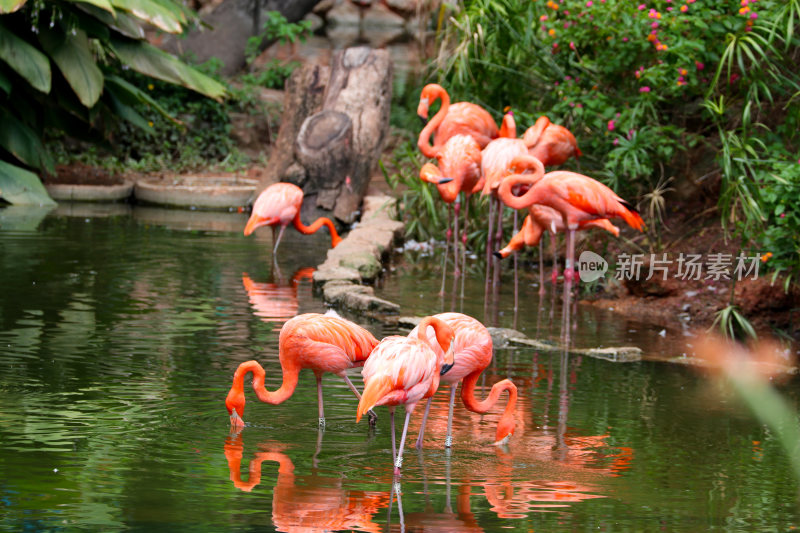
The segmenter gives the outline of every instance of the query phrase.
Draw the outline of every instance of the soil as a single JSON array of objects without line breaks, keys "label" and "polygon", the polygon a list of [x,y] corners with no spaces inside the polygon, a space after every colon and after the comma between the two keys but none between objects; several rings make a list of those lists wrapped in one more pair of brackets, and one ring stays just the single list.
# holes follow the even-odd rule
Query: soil
[{"label": "soil", "polygon": [[[639,278],[618,280],[611,273],[606,277],[611,279],[604,290],[584,301],[598,306],[613,307],[615,311],[659,324],[707,330],[714,322],[717,312],[730,304],[733,290],[733,302],[761,336],[787,335],[800,342],[800,287],[795,284],[784,290],[784,279],[779,276],[774,282],[766,261],[756,260],[758,267],[757,279],[752,271],[735,280],[709,275],[710,254],[730,254],[727,266],[731,278],[737,278],[734,272],[740,250],[739,241],[725,235],[721,227],[719,214],[708,199],[701,196],[685,200],[668,199],[667,204],[671,206],[664,216],[664,224],[660,231],[662,247],[653,247],[654,259],[659,260],[666,254],[667,277],[657,270],[649,281],[645,279],[650,270],[651,247],[647,245],[649,236],[637,235],[629,228],[621,233],[641,249],[637,250],[622,239],[609,239],[608,251],[601,255],[609,259],[618,258],[621,253],[641,253],[643,261]],[[681,254],[702,254],[700,261],[703,269],[699,279],[687,279],[692,276],[679,275],[679,258]],[[744,250],[744,257],[749,258],[757,254]],[[753,259],[747,259],[744,267],[749,268]],[[766,254],[769,250],[760,250],[761,255]]]},{"label": "soil", "polygon": [[55,169],[56,173],[47,175],[43,177],[43,182],[47,184],[91,185],[120,185],[124,183],[124,178],[122,174],[113,173],[101,168],[92,166],[82,163],[77,162],[67,165],[56,165]]}]

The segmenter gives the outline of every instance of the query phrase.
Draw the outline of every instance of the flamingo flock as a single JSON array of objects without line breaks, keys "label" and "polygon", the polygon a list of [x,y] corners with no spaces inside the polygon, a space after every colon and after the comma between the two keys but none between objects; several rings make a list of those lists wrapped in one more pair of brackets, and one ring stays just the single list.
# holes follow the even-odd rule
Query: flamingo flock
[{"label": "flamingo flock", "polygon": [[[487,111],[474,104],[463,102],[452,104],[446,90],[438,84],[429,84],[422,90],[418,111],[420,118],[427,120],[429,106],[438,98],[441,102],[440,109],[419,133],[418,146],[424,156],[437,159],[439,167],[427,162],[420,170],[420,180],[437,184],[448,178],[463,185],[460,189],[468,206],[469,195],[476,192],[489,199],[488,229],[486,255],[486,287],[499,281],[497,264],[491,279],[489,275],[492,255],[500,259],[524,247],[538,244],[545,230],[553,239],[558,232],[565,232],[567,246],[564,278],[567,283],[575,282],[574,259],[575,233],[577,229],[602,228],[618,236],[619,230],[607,219],[619,218],[641,232],[643,221],[634,207],[597,180],[575,172],[559,171],[545,172],[546,167],[561,165],[570,158],[582,155],[574,136],[567,128],[553,123],[543,115],[517,139],[513,112],[507,112],[499,129]],[[514,228],[514,236],[509,244],[497,251],[502,237],[503,205],[519,210],[529,210],[521,231]],[[446,203],[459,202],[452,197],[455,187],[447,188],[447,195],[439,185],[440,194]],[[456,256],[455,276],[461,275],[465,266]],[[553,284],[557,281],[558,272],[554,246]],[[479,155],[474,152],[476,144],[482,149]],[[478,178],[474,174],[476,165],[480,168]],[[467,242],[464,233],[462,247]],[[470,187],[477,178],[478,185]],[[542,291],[543,275],[539,285]],[[466,137],[472,137],[472,144]]]},{"label": "flamingo flock", "polygon": [[[450,224],[446,236],[445,263],[452,238],[456,277],[465,272],[469,198],[476,193],[489,199],[486,284],[497,283],[497,262],[490,282],[489,263],[529,246],[541,245],[542,234],[549,233],[554,253],[552,283],[558,280],[558,266],[554,236],[560,232],[566,234],[565,288],[575,281],[575,231],[598,227],[618,236],[620,230],[609,221],[618,218],[639,231],[644,223],[634,207],[600,182],[577,172],[545,169],[581,155],[572,132],[542,116],[517,139],[514,112],[507,110],[499,128],[487,110],[468,102],[451,103],[446,89],[431,83],[422,90],[417,112],[426,123],[419,136],[418,146],[423,155],[436,161],[423,164],[419,174],[422,181],[436,185],[442,200],[450,206]],[[233,435],[245,428],[245,376],[253,374],[252,387],[259,401],[275,405],[289,400],[298,385],[300,371],[307,368],[315,373],[320,429],[325,427],[322,380],[326,372],[341,377],[356,398],[355,423],[367,414],[371,425],[376,425],[375,407],[388,406],[391,424],[393,474],[400,475],[411,416],[419,402],[426,401],[415,446],[421,448],[433,396],[442,384],[449,385],[449,403],[445,447],[453,447],[452,422],[457,388],[460,382],[463,407],[480,415],[489,412],[506,392],[508,398],[496,429],[493,444],[504,447],[514,434],[517,386],[507,378],[492,385],[489,396],[481,401],[475,397],[476,383],[493,359],[493,342],[488,330],[479,320],[465,314],[450,312],[425,317],[407,336],[393,335],[379,340],[363,327],[338,316],[309,313],[293,316],[282,325],[278,343],[282,382],[277,391],[266,390],[267,371],[255,360],[239,364],[225,401]],[[284,231],[290,223],[303,234],[313,233],[324,225],[330,231],[332,248],[341,240],[332,221],[321,217],[308,227],[299,220],[304,193],[294,185],[279,183],[266,188],[257,198],[243,234],[248,235],[263,225],[273,227],[273,257]],[[521,229],[515,228],[510,242],[501,248],[503,206],[527,211]],[[405,418],[398,448],[396,444],[394,416],[398,405],[404,405]],[[347,375],[346,370],[362,367],[363,394]],[[428,121],[429,108],[438,99],[440,108]],[[545,284],[540,266],[540,292]]]}]

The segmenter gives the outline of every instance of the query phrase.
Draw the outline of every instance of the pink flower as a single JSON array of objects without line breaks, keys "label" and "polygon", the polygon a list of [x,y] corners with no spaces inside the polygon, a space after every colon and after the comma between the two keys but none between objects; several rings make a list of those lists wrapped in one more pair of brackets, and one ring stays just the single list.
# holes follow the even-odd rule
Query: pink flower
[{"label": "pink flower", "polygon": [[570,49],[574,50],[576,49],[575,45],[573,41],[570,41],[569,46]]},{"label": "pink flower", "polygon": [[607,125],[608,131],[613,131],[615,128],[615,120],[611,119],[613,120],[609,120]]},{"label": "pink flower", "polygon": [[659,26],[659,24],[656,20],[655,22],[651,23],[651,27],[654,28],[658,28]]},{"label": "pink flower", "polygon": [[582,108],[583,107],[581,103],[580,103],[576,104],[577,109],[578,108]]},{"label": "pink flower", "polygon": [[588,7],[592,7],[593,4],[592,0],[588,0],[586,3],[587,8]]},{"label": "pink flower", "polygon": [[646,9],[646,5],[645,4],[641,4],[638,6],[638,10],[641,10],[639,11]]},{"label": "pink flower", "polygon": [[688,10],[688,5],[683,5],[680,7],[680,11],[683,13],[687,12]]},{"label": "pink flower", "polygon": [[695,63],[697,70],[703,71],[702,70],[704,69],[704,65],[702,62],[696,61]]},{"label": "pink flower", "polygon": [[644,87],[640,87],[639,91],[643,93],[650,92],[650,90],[651,90],[649,86],[642,86]]},{"label": "pink flower", "polygon": [[756,19],[758,18],[758,14],[754,12],[751,12],[750,17],[752,19]]},{"label": "pink flower", "polygon": [[786,214],[784,213],[782,213],[778,216],[781,218],[785,218]]},{"label": "pink flower", "polygon": [[619,144],[619,138],[615,138],[612,142],[613,145],[616,146]]},{"label": "pink flower", "polygon": [[628,42],[629,38],[628,40],[628,37],[623,37],[622,40],[624,42]]}]

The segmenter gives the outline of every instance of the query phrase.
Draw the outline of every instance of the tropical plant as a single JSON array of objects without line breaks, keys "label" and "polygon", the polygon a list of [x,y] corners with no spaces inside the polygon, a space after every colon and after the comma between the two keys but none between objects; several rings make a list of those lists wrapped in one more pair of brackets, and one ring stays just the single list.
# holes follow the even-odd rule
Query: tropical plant
[{"label": "tropical plant", "polygon": [[13,203],[52,203],[34,171],[53,172],[53,160],[42,141],[45,132],[57,131],[73,137],[99,140],[121,119],[146,132],[152,132],[152,122],[144,118],[136,107],[144,106],[170,116],[148,93],[131,83],[122,75],[125,70],[132,69],[146,76],[184,87],[220,101],[226,93],[224,85],[148,43],[142,27],[146,22],[167,33],[181,33],[194,22],[192,12],[179,3],[171,0],[150,0],[133,2],[129,0],[52,1],[48,0],[1,0],[0,6],[0,194],[4,200]]}]

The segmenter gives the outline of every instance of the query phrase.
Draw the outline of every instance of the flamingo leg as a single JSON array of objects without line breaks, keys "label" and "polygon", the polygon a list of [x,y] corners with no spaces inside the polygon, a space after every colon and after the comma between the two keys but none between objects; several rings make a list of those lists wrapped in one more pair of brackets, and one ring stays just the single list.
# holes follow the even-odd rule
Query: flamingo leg
[{"label": "flamingo leg", "polygon": [[[361,400],[361,395],[358,390],[351,381],[345,374],[341,376],[359,401]],[[375,426],[377,421],[377,414],[370,409],[368,413],[369,426]]]},{"label": "flamingo leg", "polygon": [[539,295],[545,295],[544,280],[544,265],[543,261],[544,249],[544,235],[540,238],[539,247],[539,280],[540,278],[539,286]]},{"label": "flamingo leg", "polygon": [[286,225],[281,225],[273,250],[273,256],[275,256],[281,239],[284,232],[286,228]]},{"label": "flamingo leg", "polygon": [[486,251],[486,266],[485,289],[486,294],[488,295],[488,289],[490,281],[490,267],[492,263],[492,253],[494,244],[493,239],[494,230],[493,226],[494,220],[494,198],[490,196],[489,199],[489,209],[488,220],[489,224],[487,236]]},{"label": "flamingo leg", "polygon": [[[500,199],[496,197],[497,209],[497,218],[495,240],[498,244],[502,242],[503,236],[502,224],[503,218],[503,205]],[[496,257],[492,256],[493,264],[493,278],[492,282],[494,286],[499,286],[500,278],[500,271],[501,267],[500,262]]]},{"label": "flamingo leg", "polygon": [[564,273],[565,277],[565,281],[572,282],[574,281],[575,273],[574,269],[575,241],[576,231],[573,229],[568,229],[567,234],[567,255],[565,263],[565,269]]},{"label": "flamingo leg", "polygon": [[464,299],[464,283],[466,271],[466,252],[468,236],[468,230],[467,232],[469,217],[469,212],[470,194],[464,193],[465,202],[465,207],[462,242],[463,246],[462,261],[462,271],[464,275],[461,280],[461,290],[460,297]]},{"label": "flamingo leg", "polygon": [[460,267],[459,258],[460,236],[459,229],[460,207],[460,199],[457,197],[454,208],[454,229],[454,276],[459,278],[461,274]]},{"label": "flamingo leg", "polygon": [[423,436],[426,424],[427,419],[431,405],[433,396],[428,398],[421,424],[419,433],[418,438],[415,443],[415,447],[418,449],[421,449],[423,445]]},{"label": "flamingo leg", "polygon": [[391,426],[391,435],[392,447],[393,465],[396,460],[396,455],[395,432],[395,422],[394,417],[395,409],[394,405],[389,407]]},{"label": "flamingo leg", "polygon": [[[519,290],[518,267],[518,253],[516,250],[514,253],[514,305],[513,309],[515,313],[518,309],[518,296]],[[513,234],[516,235],[518,228],[518,212],[514,209],[513,220]]]},{"label": "flamingo leg", "polygon": [[552,283],[555,284],[557,283],[558,275],[558,256],[556,238],[556,234],[550,232],[551,249],[553,257],[553,268],[551,276]]},{"label": "flamingo leg", "polygon": [[406,437],[411,413],[413,412],[414,405],[408,406],[410,405],[406,404],[406,413],[404,427],[402,432],[399,450],[394,464],[395,465],[394,472],[395,475],[399,475],[401,472],[403,457],[404,445]]},{"label": "flamingo leg", "polygon": [[452,426],[455,396],[458,383],[451,384],[450,393],[449,407],[447,427],[447,433],[445,441],[445,447],[448,448],[452,447]]},{"label": "flamingo leg", "polygon": [[322,383],[322,376],[317,374],[316,378],[317,384],[318,400],[319,422],[319,427],[324,429],[325,425],[324,408],[323,404]]},{"label": "flamingo leg", "polygon": [[445,290],[446,274],[447,270],[446,265],[447,259],[449,252],[449,248],[450,240],[452,229],[452,204],[448,208],[448,221],[446,235],[446,246],[445,251],[443,256],[442,275],[442,283],[439,295],[444,295]]}]

